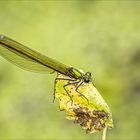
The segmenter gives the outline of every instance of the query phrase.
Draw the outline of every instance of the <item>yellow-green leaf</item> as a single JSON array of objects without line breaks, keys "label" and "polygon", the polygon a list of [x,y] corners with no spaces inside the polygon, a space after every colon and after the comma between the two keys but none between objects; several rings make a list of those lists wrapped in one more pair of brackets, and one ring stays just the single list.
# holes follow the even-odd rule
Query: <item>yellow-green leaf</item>
[{"label": "yellow-green leaf", "polygon": [[[77,92],[76,90],[77,84],[69,84],[72,83],[76,82],[74,81],[70,81],[73,80],[68,77],[58,73],[55,85],[55,95],[59,102],[59,106],[61,111],[65,111],[67,115],[67,117],[65,118],[72,120],[76,123],[80,124],[82,128],[86,130],[87,133],[93,133],[97,131],[103,130],[105,127],[112,128],[113,126],[112,115],[109,108],[107,104],[92,83],[93,82],[85,83],[84,83],[78,87]],[[64,90],[64,85],[65,85],[68,84],[65,88]],[[69,96],[70,94],[70,98]]]}]

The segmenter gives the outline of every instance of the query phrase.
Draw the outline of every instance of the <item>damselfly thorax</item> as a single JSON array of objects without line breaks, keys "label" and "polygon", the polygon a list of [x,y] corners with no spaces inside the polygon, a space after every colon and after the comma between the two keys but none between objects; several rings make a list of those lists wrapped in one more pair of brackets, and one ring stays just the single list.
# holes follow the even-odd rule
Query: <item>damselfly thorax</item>
[{"label": "damselfly thorax", "polygon": [[79,70],[73,67],[69,67],[67,70],[67,71],[66,75],[70,77],[71,78],[73,78],[77,80],[80,79],[78,80],[82,80],[82,81],[87,83],[91,81],[91,73],[89,72],[84,73],[82,70]]}]

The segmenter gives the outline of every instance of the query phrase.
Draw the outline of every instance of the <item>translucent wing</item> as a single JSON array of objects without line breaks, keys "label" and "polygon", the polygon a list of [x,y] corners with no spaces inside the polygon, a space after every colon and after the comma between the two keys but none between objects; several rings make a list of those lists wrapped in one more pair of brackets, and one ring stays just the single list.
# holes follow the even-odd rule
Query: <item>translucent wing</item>
[{"label": "translucent wing", "polygon": [[[12,48],[11,46],[16,44],[12,44],[6,45],[4,41],[4,43],[1,41],[3,41],[1,37],[0,42],[0,55],[2,56],[9,61],[13,63],[21,68],[29,71],[43,73],[50,72],[50,73],[54,71],[54,70],[46,66],[38,60],[42,58],[41,54],[37,53],[38,52],[33,51],[30,49],[23,46],[20,46],[24,48],[21,50],[17,50]],[[36,58],[36,55],[38,55],[38,58]],[[17,44],[15,45],[20,45],[21,44]],[[26,53],[29,52],[29,54]],[[14,46],[16,47],[18,46]]]}]

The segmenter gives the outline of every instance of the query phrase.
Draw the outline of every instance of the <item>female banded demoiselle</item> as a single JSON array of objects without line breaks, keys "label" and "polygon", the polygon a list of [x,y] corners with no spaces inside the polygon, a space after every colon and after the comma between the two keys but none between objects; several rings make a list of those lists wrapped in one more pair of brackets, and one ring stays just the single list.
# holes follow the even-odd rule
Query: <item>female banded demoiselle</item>
[{"label": "female banded demoiselle", "polygon": [[[72,98],[66,89],[66,86],[73,84],[77,85],[75,90],[81,95],[81,96],[85,96],[79,92],[78,92],[78,88],[84,83],[82,82],[89,83],[91,80],[91,73],[89,72],[84,73],[84,72],[74,67],[65,65],[65,64],[59,62],[42,54],[27,47],[3,35],[0,35],[0,55],[4,57],[6,59],[18,66],[22,68],[30,71],[43,73],[48,72],[52,73],[56,71],[57,72],[69,77],[69,79],[64,79],[62,80],[67,80],[71,81],[71,82],[63,86],[68,95],[71,99],[72,101]],[[61,80],[63,79],[57,78],[55,80]],[[54,96],[55,98],[55,95]]]},{"label": "female banded demoiselle", "polygon": [[[94,132],[102,130],[106,128],[107,127],[112,128],[113,126],[112,115],[108,106],[99,93],[93,85],[90,71],[85,73],[83,71],[71,66],[68,66],[57,61],[31,49],[7,37],[3,35],[0,35],[0,55],[16,65],[22,68],[30,71],[44,73],[48,72],[52,73],[57,72],[58,74],[55,80],[54,97],[55,100],[55,94],[56,94],[59,101],[60,106],[60,110],[65,110],[67,113],[68,117],[76,123],[79,123],[86,132],[94,133]],[[84,101],[80,98],[84,96]]]}]

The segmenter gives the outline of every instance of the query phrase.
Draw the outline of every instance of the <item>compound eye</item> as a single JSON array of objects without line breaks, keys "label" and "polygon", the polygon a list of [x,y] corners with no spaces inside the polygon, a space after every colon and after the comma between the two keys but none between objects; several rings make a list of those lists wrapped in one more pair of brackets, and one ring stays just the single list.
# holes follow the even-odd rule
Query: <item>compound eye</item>
[{"label": "compound eye", "polygon": [[89,83],[90,80],[88,79],[86,79],[86,83]]},{"label": "compound eye", "polygon": [[92,73],[88,72],[89,76],[91,76],[91,74]]},{"label": "compound eye", "polygon": [[89,78],[85,78],[85,82],[87,83],[91,80]]},{"label": "compound eye", "polygon": [[89,83],[91,79],[91,73],[89,72],[87,72],[84,77],[84,81],[87,83]]}]

